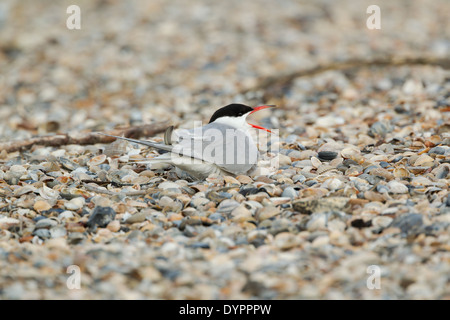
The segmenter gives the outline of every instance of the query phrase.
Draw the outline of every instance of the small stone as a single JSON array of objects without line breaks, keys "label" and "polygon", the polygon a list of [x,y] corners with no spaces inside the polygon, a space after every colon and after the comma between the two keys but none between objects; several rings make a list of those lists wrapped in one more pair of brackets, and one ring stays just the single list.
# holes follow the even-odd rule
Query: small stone
[{"label": "small stone", "polygon": [[160,183],[158,186],[159,189],[180,189],[180,185],[177,184],[177,183],[169,181],[167,181]]},{"label": "small stone", "polygon": [[144,211],[140,211],[132,215],[125,220],[125,223],[129,224],[138,223],[145,221],[147,219],[148,213]]},{"label": "small stone", "polygon": [[401,233],[412,234],[417,232],[422,228],[423,224],[423,219],[421,214],[404,214],[394,219],[391,224],[390,227],[398,228],[403,232]]},{"label": "small stone", "polygon": [[224,213],[230,213],[236,208],[240,205],[240,203],[234,200],[230,199],[226,199],[221,202],[217,208],[217,212]]},{"label": "small stone", "polygon": [[37,229],[44,228],[50,228],[58,225],[58,222],[54,220],[49,218],[39,220],[35,225],[36,230]]},{"label": "small stone", "polygon": [[327,221],[327,215],[324,213],[315,213],[311,215],[310,219],[306,225],[307,230],[310,231],[314,231],[318,230],[323,229],[326,227]]},{"label": "small stone", "polygon": [[57,217],[62,220],[67,219],[73,218],[74,217],[74,213],[70,211],[64,211]]},{"label": "small stone", "polygon": [[370,169],[369,173],[374,176],[380,177],[386,180],[387,181],[394,179],[394,175],[386,169],[382,168],[375,168],[371,170]]},{"label": "small stone", "polygon": [[298,192],[292,187],[288,187],[284,189],[282,195],[281,193],[281,197],[288,197],[292,199],[296,198],[298,196]]},{"label": "small stone", "polygon": [[89,220],[87,222],[87,226],[90,228],[100,227],[103,228],[107,226],[110,222],[114,220],[116,213],[111,207],[105,207],[97,206],[93,211],[90,216]]},{"label": "small stone", "polygon": [[64,205],[66,208],[66,209],[75,211],[80,209],[84,206],[85,202],[85,199],[82,197],[76,197],[65,203]]},{"label": "small stone", "polygon": [[432,173],[434,173],[437,179],[445,179],[448,175],[449,171],[449,167],[448,164],[444,164],[442,165],[441,165],[432,171]]},{"label": "small stone", "polygon": [[207,204],[211,201],[210,200],[202,197],[198,197],[191,200],[190,205],[193,207],[198,209]]},{"label": "small stone", "polygon": [[317,237],[313,240],[311,245],[315,248],[323,246],[329,244],[330,240],[330,237],[326,235],[322,235]]},{"label": "small stone", "polygon": [[280,209],[274,206],[268,206],[270,207],[265,207],[258,213],[257,217],[259,221],[263,221],[267,219],[269,219],[279,214],[280,214]]},{"label": "small stone", "polygon": [[280,153],[280,154],[277,155],[279,163],[278,163],[280,167],[290,165],[292,162],[291,158],[288,156],[284,155]]},{"label": "small stone", "polygon": [[349,201],[349,198],[343,197],[328,197],[330,198],[310,199],[303,199],[293,202],[293,206],[294,210],[304,214],[310,214],[316,212],[337,211],[341,211],[345,209]]},{"label": "small stone", "polygon": [[446,151],[443,147],[439,147],[438,145],[438,147],[434,147],[429,150],[428,153],[428,154],[432,155],[431,154],[443,155],[447,152]]},{"label": "small stone", "polygon": [[47,239],[51,238],[51,234],[49,230],[47,229],[36,229],[32,234],[42,239]]},{"label": "small stone", "polygon": [[385,228],[389,226],[392,223],[393,219],[393,218],[386,216],[378,216],[372,219],[372,223],[373,225],[378,227]]},{"label": "small stone", "polygon": [[86,236],[81,232],[72,232],[68,234],[67,240],[68,244],[74,245],[80,243],[86,239]]},{"label": "small stone", "polygon": [[120,222],[118,220],[114,220],[112,221],[107,225],[107,229],[111,231],[112,232],[118,232],[120,229]]},{"label": "small stone", "polygon": [[408,193],[408,187],[401,183],[395,180],[388,182],[387,186],[389,190],[389,193],[399,194]]},{"label": "small stone", "polygon": [[275,246],[282,250],[287,250],[291,249],[300,245],[301,241],[298,237],[291,233],[287,232],[282,232],[280,233],[279,233],[275,236],[274,241]]},{"label": "small stone", "polygon": [[51,238],[56,238],[65,237],[67,233],[66,229],[65,228],[61,226],[57,226],[50,229],[50,234]]},{"label": "small stone", "polygon": [[334,159],[338,156],[338,153],[333,151],[320,151],[322,152],[318,152],[318,158],[323,161],[330,161]]},{"label": "small stone", "polygon": [[393,128],[391,124],[387,122],[382,122],[378,121],[374,123],[373,123],[370,128],[369,131],[369,135],[372,136],[378,135],[382,137],[385,137],[387,133],[392,132]]}]

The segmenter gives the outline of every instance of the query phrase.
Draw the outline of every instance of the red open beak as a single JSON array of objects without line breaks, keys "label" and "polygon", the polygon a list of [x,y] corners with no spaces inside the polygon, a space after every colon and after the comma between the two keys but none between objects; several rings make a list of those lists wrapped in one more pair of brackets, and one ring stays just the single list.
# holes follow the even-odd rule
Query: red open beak
[{"label": "red open beak", "polygon": [[[252,109],[254,110],[249,113],[251,114],[257,111],[272,107],[276,107],[273,105],[261,105],[263,106],[258,106]],[[268,129],[257,125],[252,124],[248,124],[254,128],[264,130],[271,133],[271,130]]]},{"label": "red open beak", "polygon": [[259,106],[252,109],[254,110],[249,113],[251,114],[257,111],[272,107],[276,107],[273,105],[261,105],[263,106]]}]

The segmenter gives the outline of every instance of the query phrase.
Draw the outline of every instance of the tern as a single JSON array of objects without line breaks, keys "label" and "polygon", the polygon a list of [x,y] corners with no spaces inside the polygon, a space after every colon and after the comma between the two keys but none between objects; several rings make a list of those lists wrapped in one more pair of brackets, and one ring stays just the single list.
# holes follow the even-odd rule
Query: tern
[{"label": "tern", "polygon": [[270,105],[264,105],[253,108],[246,105],[233,103],[218,109],[212,116],[208,124],[190,130],[180,129],[173,132],[173,125],[167,129],[164,136],[164,143],[128,138],[101,133],[101,134],[162,150],[166,152],[154,158],[143,161],[140,163],[164,163],[172,165],[181,170],[186,172],[195,179],[203,180],[211,174],[218,174],[236,176],[242,174],[248,174],[256,168],[259,155],[257,146],[250,133],[251,128],[263,130],[271,133],[270,129],[247,123],[246,118],[252,113],[274,106]]}]

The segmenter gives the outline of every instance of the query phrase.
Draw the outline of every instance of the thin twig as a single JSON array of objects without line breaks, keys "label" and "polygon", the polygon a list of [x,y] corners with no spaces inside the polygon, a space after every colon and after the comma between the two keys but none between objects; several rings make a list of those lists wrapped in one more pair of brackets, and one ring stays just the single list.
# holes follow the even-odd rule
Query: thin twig
[{"label": "thin twig", "polygon": [[[31,148],[35,145],[50,146],[54,146],[54,147],[73,144],[78,145],[86,145],[100,143],[109,143],[114,141],[116,139],[111,137],[97,134],[96,132],[87,132],[89,133],[73,134],[60,134],[48,136],[41,136],[28,139],[5,142],[0,142],[0,151],[4,150],[7,152],[23,151]],[[167,127],[167,122],[157,122],[159,123],[145,124],[145,125],[114,129],[105,133],[113,135],[124,136],[130,138],[136,138],[154,136],[154,135],[165,131]]]},{"label": "thin twig", "polygon": [[408,65],[426,65],[439,66],[445,69],[450,69],[450,58],[420,57],[387,57],[370,60],[358,59],[354,59],[347,61],[339,61],[320,65],[307,69],[294,71],[286,74],[277,75],[272,77],[262,79],[256,86],[244,89],[241,93],[243,94],[254,91],[263,90],[265,98],[267,99],[273,96],[277,96],[283,92],[283,88],[289,87],[296,78],[311,76],[328,71],[335,70],[347,70],[356,68],[373,67],[384,67]]},{"label": "thin twig", "polygon": [[89,191],[93,191],[91,192],[106,194],[114,196],[116,195],[131,196],[139,196],[148,194],[155,190],[152,188],[148,188],[143,190],[129,191],[114,192],[106,189],[102,189],[91,185],[85,184],[84,183],[84,187]]}]

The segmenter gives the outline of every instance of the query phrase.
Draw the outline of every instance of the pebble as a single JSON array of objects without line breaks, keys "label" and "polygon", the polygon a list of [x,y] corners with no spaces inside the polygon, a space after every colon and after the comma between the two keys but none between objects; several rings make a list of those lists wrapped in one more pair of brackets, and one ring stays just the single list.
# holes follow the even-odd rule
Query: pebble
[{"label": "pebble", "polygon": [[65,203],[65,206],[67,210],[73,210],[75,211],[80,209],[84,206],[85,202],[85,199],[82,197],[76,197]]},{"label": "pebble", "polygon": [[100,227],[103,228],[107,226],[114,218],[116,214],[116,212],[110,207],[105,207],[97,206],[99,207],[95,207],[93,211],[90,215],[89,219],[86,224],[90,228]]},{"label": "pebble", "polygon": [[320,151],[322,152],[318,152],[318,158],[323,161],[330,161],[334,159],[338,156],[338,153],[333,151]]},{"label": "pebble", "polygon": [[37,230],[33,231],[33,235],[34,235],[42,239],[47,239],[51,238],[51,234],[49,230],[47,229],[35,229]]},{"label": "pebble", "polygon": [[118,232],[120,229],[120,222],[118,220],[114,220],[110,222],[109,222],[106,228],[112,232]]},{"label": "pebble", "polygon": [[263,208],[258,212],[257,216],[259,221],[264,221],[264,220],[272,218],[280,214],[280,209],[274,206],[268,206]]},{"label": "pebble", "polygon": [[52,205],[48,202],[44,200],[39,200],[35,202],[33,206],[33,209],[39,212],[44,211],[51,209]]},{"label": "pebble", "polygon": [[287,197],[293,199],[297,197],[298,196],[298,192],[293,188],[292,187],[288,187],[284,189],[282,195],[281,193],[281,197]]},{"label": "pebble", "polygon": [[394,220],[390,217],[386,216],[377,216],[372,219],[372,223],[373,225],[378,227],[385,228],[389,226],[392,222]]},{"label": "pebble", "polygon": [[43,228],[50,228],[55,226],[59,224],[58,223],[56,220],[50,219],[42,219],[36,222],[35,226],[36,229]]},{"label": "pebble", "polygon": [[218,205],[217,210],[218,212],[223,213],[225,214],[230,213],[236,208],[241,205],[240,204],[240,203],[234,200],[229,199],[225,199],[227,200],[224,200]]},{"label": "pebble", "polygon": [[67,231],[65,227],[61,226],[62,227],[54,227],[49,230],[51,238],[58,238],[65,237],[67,235]]},{"label": "pebble", "polygon": [[307,230],[309,231],[313,231],[320,230],[325,228],[327,223],[327,215],[324,213],[313,213],[310,217],[310,218],[307,224],[306,225]]},{"label": "pebble", "polygon": [[165,190],[166,189],[173,189],[178,191],[179,193],[180,186],[176,183],[168,181],[164,182],[163,182],[158,185],[158,188],[161,189]]},{"label": "pebble", "polygon": [[[147,218],[149,214],[147,212],[143,211],[139,212],[129,216],[129,217],[125,219],[125,223],[131,224],[135,223],[139,223],[145,221]],[[110,223],[114,221],[109,222]]]},{"label": "pebble", "polygon": [[408,187],[405,185],[397,181],[393,180],[394,181],[390,181],[387,185],[388,190],[389,193],[400,194],[407,193],[408,191]]},{"label": "pebble", "polygon": [[337,211],[345,210],[344,209],[347,205],[350,199],[343,197],[331,197],[329,198],[311,199],[305,200],[303,199],[294,201],[292,205],[294,210],[306,214],[310,214],[318,212]]},{"label": "pebble", "polygon": [[393,227],[398,228],[403,232],[401,233],[409,234],[414,233],[420,231],[420,230],[423,225],[423,218],[421,214],[417,214],[409,213],[400,216],[393,220],[390,226]]}]

